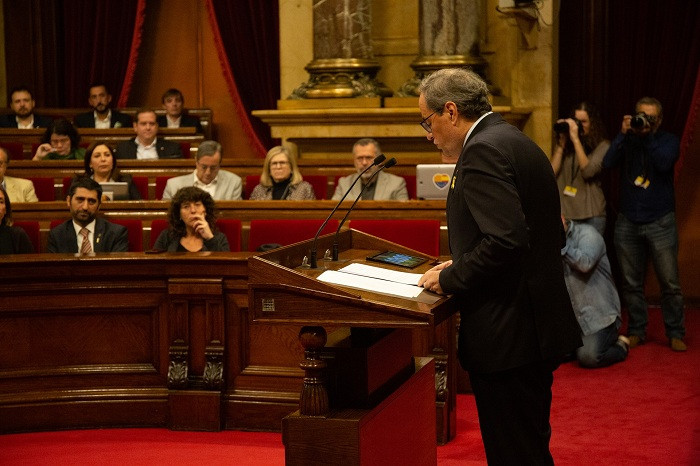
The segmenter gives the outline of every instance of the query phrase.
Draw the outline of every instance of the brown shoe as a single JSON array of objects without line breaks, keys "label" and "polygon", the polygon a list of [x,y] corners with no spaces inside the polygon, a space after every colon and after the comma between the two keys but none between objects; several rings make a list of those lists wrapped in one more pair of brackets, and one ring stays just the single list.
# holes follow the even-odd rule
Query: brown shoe
[{"label": "brown shoe", "polygon": [[620,346],[624,349],[626,353],[629,352],[630,344],[630,339],[622,335],[619,335],[616,344]]},{"label": "brown shoe", "polygon": [[678,338],[671,338],[670,341],[671,350],[679,352],[683,352],[687,350],[687,346],[682,339]]},{"label": "brown shoe", "polygon": [[644,342],[643,338],[637,335],[630,335],[628,336],[629,342],[629,349],[634,348],[644,343]]}]

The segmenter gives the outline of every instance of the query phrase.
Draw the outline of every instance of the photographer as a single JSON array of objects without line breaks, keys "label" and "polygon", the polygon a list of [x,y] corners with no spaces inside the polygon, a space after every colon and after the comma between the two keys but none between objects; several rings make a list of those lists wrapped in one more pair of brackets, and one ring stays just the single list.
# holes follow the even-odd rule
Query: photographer
[{"label": "photographer", "polygon": [[620,166],[620,207],[615,226],[614,240],[623,281],[622,295],[629,312],[628,334],[631,348],[645,341],[648,317],[644,286],[648,256],[650,254],[662,295],[661,305],[666,335],[673,351],[685,351],[687,347],[683,340],[685,335],[683,301],[678,274],[678,236],[675,216],[674,175],[674,166],[679,157],[680,146],[678,137],[659,129],[663,116],[661,103],[657,99],[645,97],[636,102],[635,115],[625,115],[622,120],[621,131],[613,141],[602,163],[606,168]]},{"label": "photographer", "polygon": [[603,158],[610,144],[604,137],[603,124],[596,108],[588,102],[581,102],[572,112],[572,118],[559,119],[554,126],[557,140],[551,163],[558,183],[562,213],[566,218],[591,225],[602,235],[605,229],[606,219],[605,212],[606,206],[600,178]]}]

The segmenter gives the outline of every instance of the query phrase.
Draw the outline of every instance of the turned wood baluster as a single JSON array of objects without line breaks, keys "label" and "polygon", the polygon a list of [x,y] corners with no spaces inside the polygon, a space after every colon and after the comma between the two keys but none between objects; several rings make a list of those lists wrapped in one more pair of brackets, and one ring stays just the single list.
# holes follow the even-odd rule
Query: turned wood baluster
[{"label": "turned wood baluster", "polygon": [[305,351],[306,359],[300,363],[300,367],[304,370],[305,374],[303,381],[303,386],[300,397],[300,414],[310,416],[321,416],[326,415],[329,411],[328,393],[325,384],[326,380],[324,372],[327,366],[326,362],[320,359],[320,351],[325,346],[327,339],[327,335],[325,329],[319,326],[305,326],[300,330],[299,337],[300,342]]}]

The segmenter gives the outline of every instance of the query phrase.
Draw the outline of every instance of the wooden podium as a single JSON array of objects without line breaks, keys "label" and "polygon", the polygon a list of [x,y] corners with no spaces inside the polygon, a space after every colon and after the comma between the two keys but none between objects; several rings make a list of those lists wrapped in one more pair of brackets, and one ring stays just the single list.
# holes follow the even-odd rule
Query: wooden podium
[{"label": "wooden podium", "polygon": [[269,324],[300,325],[299,339],[307,358],[299,364],[305,373],[298,411],[286,416],[281,423],[287,465],[334,464],[384,464],[425,465],[436,464],[436,412],[438,425],[444,415],[436,405],[436,373],[434,359],[413,354],[415,329],[433,329],[454,314],[451,298],[424,291],[416,298],[406,298],[331,284],[318,280],[318,276],[326,270],[337,270],[352,263],[367,263],[366,257],[388,250],[426,257],[429,261],[414,269],[374,263],[370,264],[387,269],[421,273],[429,269],[434,259],[412,250],[355,230],[346,230],[338,236],[339,261],[331,261],[324,252],[333,248],[334,234],[319,237],[317,243],[319,254],[318,267],[314,269],[305,264],[305,258],[309,257],[312,240],[270,251],[249,259],[249,309],[252,321]]}]

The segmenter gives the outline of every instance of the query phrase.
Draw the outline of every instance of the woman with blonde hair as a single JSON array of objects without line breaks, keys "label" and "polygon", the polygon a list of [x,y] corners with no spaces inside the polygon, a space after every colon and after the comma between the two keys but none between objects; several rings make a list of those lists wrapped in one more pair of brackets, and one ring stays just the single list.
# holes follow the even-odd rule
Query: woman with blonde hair
[{"label": "woman with blonde hair", "polygon": [[250,196],[250,200],[315,200],[316,198],[313,188],[308,182],[304,181],[299,169],[295,158],[285,146],[276,146],[268,151],[263,166],[260,182],[253,190]]}]

